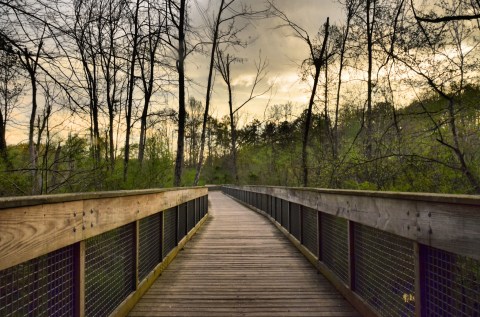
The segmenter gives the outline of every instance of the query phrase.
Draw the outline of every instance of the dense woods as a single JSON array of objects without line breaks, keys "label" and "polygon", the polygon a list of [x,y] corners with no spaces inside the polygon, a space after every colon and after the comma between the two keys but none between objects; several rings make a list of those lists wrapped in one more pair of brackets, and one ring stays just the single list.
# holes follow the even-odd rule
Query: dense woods
[{"label": "dense woods", "polygon": [[[434,7],[427,1],[383,0],[339,0],[344,17],[318,20],[318,28],[313,34],[275,1],[218,0],[214,1],[172,0],[0,0],[0,196],[230,183],[360,189],[441,192],[480,194],[480,2],[465,0],[439,0]],[[248,119],[241,114],[260,98],[274,100],[275,85],[269,70],[269,57],[256,52],[256,59],[248,59],[243,56],[256,37],[250,23],[257,20],[268,21],[274,32],[285,32],[295,38],[306,54],[296,70],[309,89],[305,104],[267,102]],[[235,80],[249,63],[256,71],[245,95],[239,95]],[[196,82],[190,60],[202,55],[208,65],[205,82]],[[212,93],[224,90],[224,103],[212,105]],[[215,116],[211,107],[228,109],[225,116]],[[193,97],[192,91],[201,91],[201,97]],[[311,9],[321,11],[321,4]]]}]

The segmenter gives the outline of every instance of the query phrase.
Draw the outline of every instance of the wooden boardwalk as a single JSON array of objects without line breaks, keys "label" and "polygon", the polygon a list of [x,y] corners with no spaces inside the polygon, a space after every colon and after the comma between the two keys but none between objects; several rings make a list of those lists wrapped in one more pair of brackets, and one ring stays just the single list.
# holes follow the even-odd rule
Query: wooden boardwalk
[{"label": "wooden boardwalk", "polygon": [[219,192],[209,192],[209,199],[211,204],[209,208],[210,216],[205,224],[158,279],[130,313],[130,316],[360,316],[351,306],[316,270],[268,219],[243,206]]}]

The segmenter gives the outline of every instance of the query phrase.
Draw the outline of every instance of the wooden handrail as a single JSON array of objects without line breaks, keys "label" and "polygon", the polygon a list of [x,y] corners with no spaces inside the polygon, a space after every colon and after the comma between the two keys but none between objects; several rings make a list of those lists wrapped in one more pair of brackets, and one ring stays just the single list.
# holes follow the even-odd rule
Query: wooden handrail
[{"label": "wooden handrail", "polygon": [[[65,301],[65,309],[61,308],[62,314],[83,317],[93,310],[102,309],[113,316],[123,316],[127,313],[206,220],[208,187],[193,187],[155,190],[143,190],[6,198],[0,199],[0,289],[4,294],[20,294],[31,287],[34,295],[8,296],[9,300],[3,303],[7,307],[0,307],[0,315],[47,314],[46,305],[38,308],[36,303],[41,300],[49,303]],[[109,300],[105,307],[99,307],[95,297],[109,296],[105,292],[110,286],[108,281],[122,285],[122,292],[113,294],[115,301]],[[97,275],[106,277],[94,283],[101,289],[87,290],[87,276],[91,282]],[[140,280],[139,272],[141,263],[147,265]],[[142,228],[142,223],[146,225],[153,224],[152,230]],[[110,266],[126,264],[129,268],[115,268]],[[140,256],[150,257],[150,262],[141,260]],[[88,261],[87,250],[95,256]],[[104,247],[96,246],[96,242],[106,243]],[[62,287],[61,291],[50,291],[56,287]],[[124,272],[126,276],[119,276],[117,272]],[[114,272],[113,278],[104,279]],[[155,251],[143,246],[152,246]],[[41,275],[42,283],[37,282]]]},{"label": "wooden handrail", "polygon": [[38,196],[6,198],[0,198],[0,270],[10,267],[67,246],[167,209],[196,198],[206,195],[209,189],[202,187],[153,190],[142,190]]},{"label": "wooden handrail", "polygon": [[366,191],[340,190],[262,186],[235,186],[225,185],[227,187],[274,196],[289,201],[299,204],[333,215],[407,238],[420,243],[476,259],[480,259],[480,196],[452,195],[417,193],[384,192]]}]

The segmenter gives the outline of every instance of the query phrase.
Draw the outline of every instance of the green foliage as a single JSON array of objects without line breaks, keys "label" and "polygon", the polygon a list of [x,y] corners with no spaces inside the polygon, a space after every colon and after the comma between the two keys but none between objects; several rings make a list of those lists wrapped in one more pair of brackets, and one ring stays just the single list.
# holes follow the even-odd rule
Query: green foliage
[{"label": "green foliage", "polygon": [[[364,190],[376,190],[457,193],[475,193],[475,189],[462,168],[457,153],[453,148],[455,144],[449,119],[449,103],[444,99],[433,96],[426,97],[402,109],[396,109],[390,104],[386,102],[375,104],[372,110],[373,119],[373,157],[367,158],[365,154],[365,135],[363,109],[350,105],[341,109],[338,130],[338,152],[335,157],[332,151],[333,143],[332,128],[330,119],[318,114],[313,115],[310,145],[308,150],[310,154],[310,186]],[[246,126],[238,131],[239,137],[238,162],[240,183],[291,186],[301,186],[301,148],[304,114],[292,121],[281,121],[277,119]],[[480,104],[478,100],[480,88],[468,86],[463,94],[455,97],[456,108],[455,117],[458,135],[458,150],[462,153],[467,166],[475,178],[480,179]],[[229,183],[233,180],[229,163],[231,159],[228,146],[218,143],[217,153],[224,153],[208,159],[214,164],[204,169],[204,176],[208,183]]]},{"label": "green foliage", "polygon": [[[314,114],[308,151],[310,156],[309,162],[310,186],[319,187],[364,190],[413,191],[453,193],[475,193],[475,189],[459,162],[458,155],[452,148],[455,144],[449,119],[448,101],[438,97],[427,96],[403,109],[395,110],[391,104],[385,102],[374,105],[372,158],[365,155],[365,138],[363,109],[350,105],[341,110],[338,129],[338,153],[333,153],[332,121],[323,114]],[[169,151],[168,140],[159,132],[147,138],[143,163],[135,158],[137,145],[133,143],[127,178],[123,178],[123,157],[117,156],[112,167],[106,159],[96,163],[90,150],[90,141],[77,135],[71,135],[65,140],[57,140],[39,146],[38,178],[41,182],[41,193],[59,193],[104,190],[134,189],[173,186],[173,154]],[[240,183],[289,186],[302,186],[301,147],[304,122],[304,114],[290,121],[276,118],[262,122],[255,120],[238,130],[238,170]],[[467,87],[462,95],[455,96],[458,147],[472,176],[480,179],[480,105],[478,101],[480,89],[476,87]],[[228,117],[221,120],[210,118],[207,136],[206,157],[199,185],[235,183],[229,138]],[[30,167],[28,148],[26,144],[8,147],[7,156],[0,158],[0,196],[32,194],[34,176]],[[193,161],[184,168],[182,185],[189,186],[193,184],[195,173]],[[100,140],[103,150],[107,146]]]},{"label": "green foliage", "polygon": [[[56,193],[83,192],[103,190],[115,190],[172,187],[173,169],[173,159],[166,142],[160,135],[154,135],[146,139],[145,160],[141,163],[136,159],[131,159],[127,179],[123,180],[123,158],[117,156],[113,170],[104,161],[99,165],[95,161],[90,151],[88,140],[75,135],[70,135],[63,143],[59,142],[54,144],[42,145],[40,155],[42,159],[39,163],[37,173],[42,185],[42,193]],[[28,148],[26,144],[8,147],[8,160],[0,160],[0,172],[5,176],[0,178],[0,195],[4,196],[27,195],[32,193],[32,171],[29,167],[29,161]]]}]

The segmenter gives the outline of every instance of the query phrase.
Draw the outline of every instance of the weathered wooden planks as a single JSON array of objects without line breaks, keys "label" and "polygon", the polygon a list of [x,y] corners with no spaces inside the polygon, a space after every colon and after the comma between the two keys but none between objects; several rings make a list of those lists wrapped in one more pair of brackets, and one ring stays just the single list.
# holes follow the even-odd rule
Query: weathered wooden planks
[{"label": "weathered wooden planks", "polygon": [[146,190],[77,194],[40,196],[31,197],[5,198],[0,199],[0,270],[1,270],[86,239],[145,217],[207,194],[207,188],[186,188],[171,190]]},{"label": "weathered wooden planks", "polygon": [[209,198],[212,203],[209,213],[210,217],[203,227],[179,255],[173,264],[169,266],[131,312],[129,316],[359,316],[346,300],[314,269],[294,246],[265,218],[217,192],[209,192]]}]

